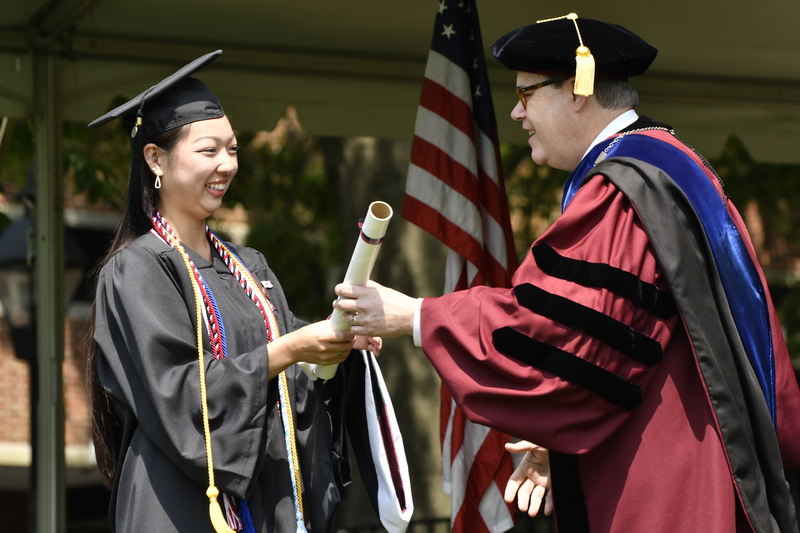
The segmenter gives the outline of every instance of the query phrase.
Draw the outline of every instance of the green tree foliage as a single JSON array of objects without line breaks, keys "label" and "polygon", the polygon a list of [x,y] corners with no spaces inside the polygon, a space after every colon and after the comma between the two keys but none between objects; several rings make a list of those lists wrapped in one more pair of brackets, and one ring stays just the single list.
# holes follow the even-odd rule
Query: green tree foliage
[{"label": "green tree foliage", "polygon": [[11,127],[10,135],[2,140],[9,143],[8,149],[1,150],[4,156],[0,164],[0,193],[4,194],[11,200],[22,189],[32,170],[33,154],[33,135],[29,124],[25,121],[16,120]]},{"label": "green tree foliage", "polygon": [[742,142],[735,136],[730,136],[720,157],[711,162],[723,181],[726,191],[743,216],[761,264],[764,269],[793,360],[796,368],[800,369],[800,290],[797,273],[800,256],[800,189],[796,186],[800,178],[800,165],[758,163],[753,161]]},{"label": "green tree foliage", "polygon": [[569,174],[568,172],[537,165],[531,159],[529,146],[501,145],[501,156],[506,179],[505,183],[514,235],[516,251],[521,261],[527,254],[531,243],[543,233],[560,214],[560,206],[563,185]]},{"label": "green tree foliage", "polygon": [[[64,178],[69,185],[65,190],[66,199],[70,205],[74,204],[77,197],[84,198],[90,204],[118,208],[124,198],[130,163],[129,137],[117,121],[92,129],[81,123],[65,122],[63,127],[62,150],[64,161]],[[33,133],[28,123],[20,120],[12,132],[9,149],[0,167],[0,191],[11,199],[22,189],[32,174],[34,155],[34,142]]]},{"label": "green tree foliage", "polygon": [[64,124],[63,151],[65,162],[65,180],[72,186],[64,190],[67,196],[82,196],[91,205],[99,204],[119,210],[124,202],[130,167],[130,135],[123,128],[120,121],[113,121],[95,128],[89,128],[84,124],[69,122]]},{"label": "green tree foliage", "polygon": [[262,252],[273,270],[281,281],[293,312],[306,320],[315,320],[327,317],[331,309],[331,273],[337,266],[340,259],[340,243],[337,219],[337,191],[325,171],[322,153],[316,146],[316,140],[302,130],[293,109],[289,108],[285,116],[272,132],[236,132],[240,145],[239,158],[240,168],[232,189],[225,199],[230,205],[241,204],[249,213],[250,229],[246,244]]}]

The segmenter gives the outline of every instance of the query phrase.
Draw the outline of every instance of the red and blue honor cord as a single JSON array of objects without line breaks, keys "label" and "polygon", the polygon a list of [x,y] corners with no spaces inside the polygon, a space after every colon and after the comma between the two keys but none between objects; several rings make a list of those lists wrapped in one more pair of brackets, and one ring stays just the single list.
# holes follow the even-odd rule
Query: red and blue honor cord
[{"label": "red and blue honor cord", "polygon": [[[190,273],[195,279],[200,291],[205,312],[204,316],[213,356],[217,360],[228,356],[225,332],[222,317],[212,292],[165,219],[154,209],[152,217],[153,233],[184,256],[184,262],[192,268]],[[258,283],[241,261],[211,229],[206,227],[207,237],[223,261],[248,296],[260,310],[267,332],[268,344],[280,335],[274,308],[261,291]],[[300,472],[295,440],[293,415],[288,392],[288,382],[284,371],[279,376],[279,408],[284,430],[284,439],[287,451],[295,510],[298,532],[305,533]],[[233,498],[223,494],[226,507],[227,520],[232,528],[250,533],[256,533],[246,500],[239,500],[238,516],[231,504]]]}]

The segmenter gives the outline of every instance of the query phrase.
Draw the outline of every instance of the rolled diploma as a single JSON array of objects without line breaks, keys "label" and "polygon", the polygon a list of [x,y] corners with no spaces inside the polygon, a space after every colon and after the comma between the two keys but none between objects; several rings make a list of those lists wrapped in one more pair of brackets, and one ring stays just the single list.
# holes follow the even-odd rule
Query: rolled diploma
[{"label": "rolled diploma", "polygon": [[[386,202],[376,201],[370,204],[361,232],[344,278],[344,282],[362,286],[368,281],[380,248],[380,244],[385,235],[388,224],[393,214],[393,210]],[[329,379],[335,375],[338,365],[316,365],[303,362],[299,364],[305,373],[313,380],[317,378]],[[334,310],[330,322],[333,329],[339,331],[349,330],[351,326],[343,317],[339,310]]]}]

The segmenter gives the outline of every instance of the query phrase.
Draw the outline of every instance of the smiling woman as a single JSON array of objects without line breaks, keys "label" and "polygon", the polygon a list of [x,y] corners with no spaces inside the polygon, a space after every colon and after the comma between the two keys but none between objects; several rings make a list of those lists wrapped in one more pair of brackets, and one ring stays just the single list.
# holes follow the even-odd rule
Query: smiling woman
[{"label": "smiling woman", "polygon": [[[223,197],[238,168],[237,156],[238,144],[227,116],[200,121],[182,126],[181,141],[168,152],[154,143],[148,143],[143,150],[145,160],[152,173],[156,176],[154,184],[160,185],[156,201],[156,209],[173,224],[173,229],[184,243],[211,261],[211,250],[206,244],[205,220],[221,206]],[[192,223],[201,220],[201,225]]]},{"label": "smiling woman", "polygon": [[[349,479],[344,431],[346,412],[364,413],[363,398],[365,381],[348,378],[360,360],[364,365],[362,354],[348,358],[353,348],[379,350],[381,340],[335,331],[325,321],[307,325],[292,315],[278,281],[259,251],[223,242],[205,223],[219,206],[238,169],[236,136],[215,95],[200,81],[189,76],[222,53],[216,52],[202,57],[89,125],[94,126],[121,117],[131,128],[132,159],[127,201],[110,251],[102,263],[97,280],[94,327],[89,364],[95,447],[101,474],[113,488],[110,517],[115,531],[244,531],[330,531],[343,484]],[[296,365],[297,361],[321,365],[344,363],[329,382],[311,381]],[[405,459],[401,449],[392,451],[403,469]],[[350,440],[362,441],[364,436],[350,433]],[[351,427],[366,428],[360,420]]]}]

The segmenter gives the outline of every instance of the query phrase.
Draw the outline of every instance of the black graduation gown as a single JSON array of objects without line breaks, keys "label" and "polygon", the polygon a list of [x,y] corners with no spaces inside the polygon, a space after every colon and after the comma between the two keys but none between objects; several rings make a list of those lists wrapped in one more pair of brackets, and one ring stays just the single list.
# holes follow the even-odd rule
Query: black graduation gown
[{"label": "black graduation gown", "polygon": [[[98,348],[97,364],[100,382],[109,392],[124,423],[123,438],[109,512],[113,530],[121,533],[149,531],[212,532],[205,493],[208,483],[200,403],[193,289],[180,254],[152,234],[145,234],[123,249],[101,270],[97,291],[95,338]],[[282,425],[278,408],[277,378],[268,382],[269,353],[263,317],[216,254],[213,265],[190,250],[190,256],[206,281],[220,309],[227,338],[228,357],[218,361],[211,356],[207,335],[203,331],[209,412],[216,482],[219,491],[248,500],[257,532],[296,531],[294,506]],[[310,532],[334,530],[333,517],[343,483],[350,481],[343,441],[342,418],[345,364],[330,382],[311,382],[296,365],[286,370],[293,404],[304,493],[305,518]],[[262,255],[253,249],[231,245],[232,249],[258,280],[271,281],[269,292],[282,333],[291,332],[305,324],[291,314],[281,287]]]}]

